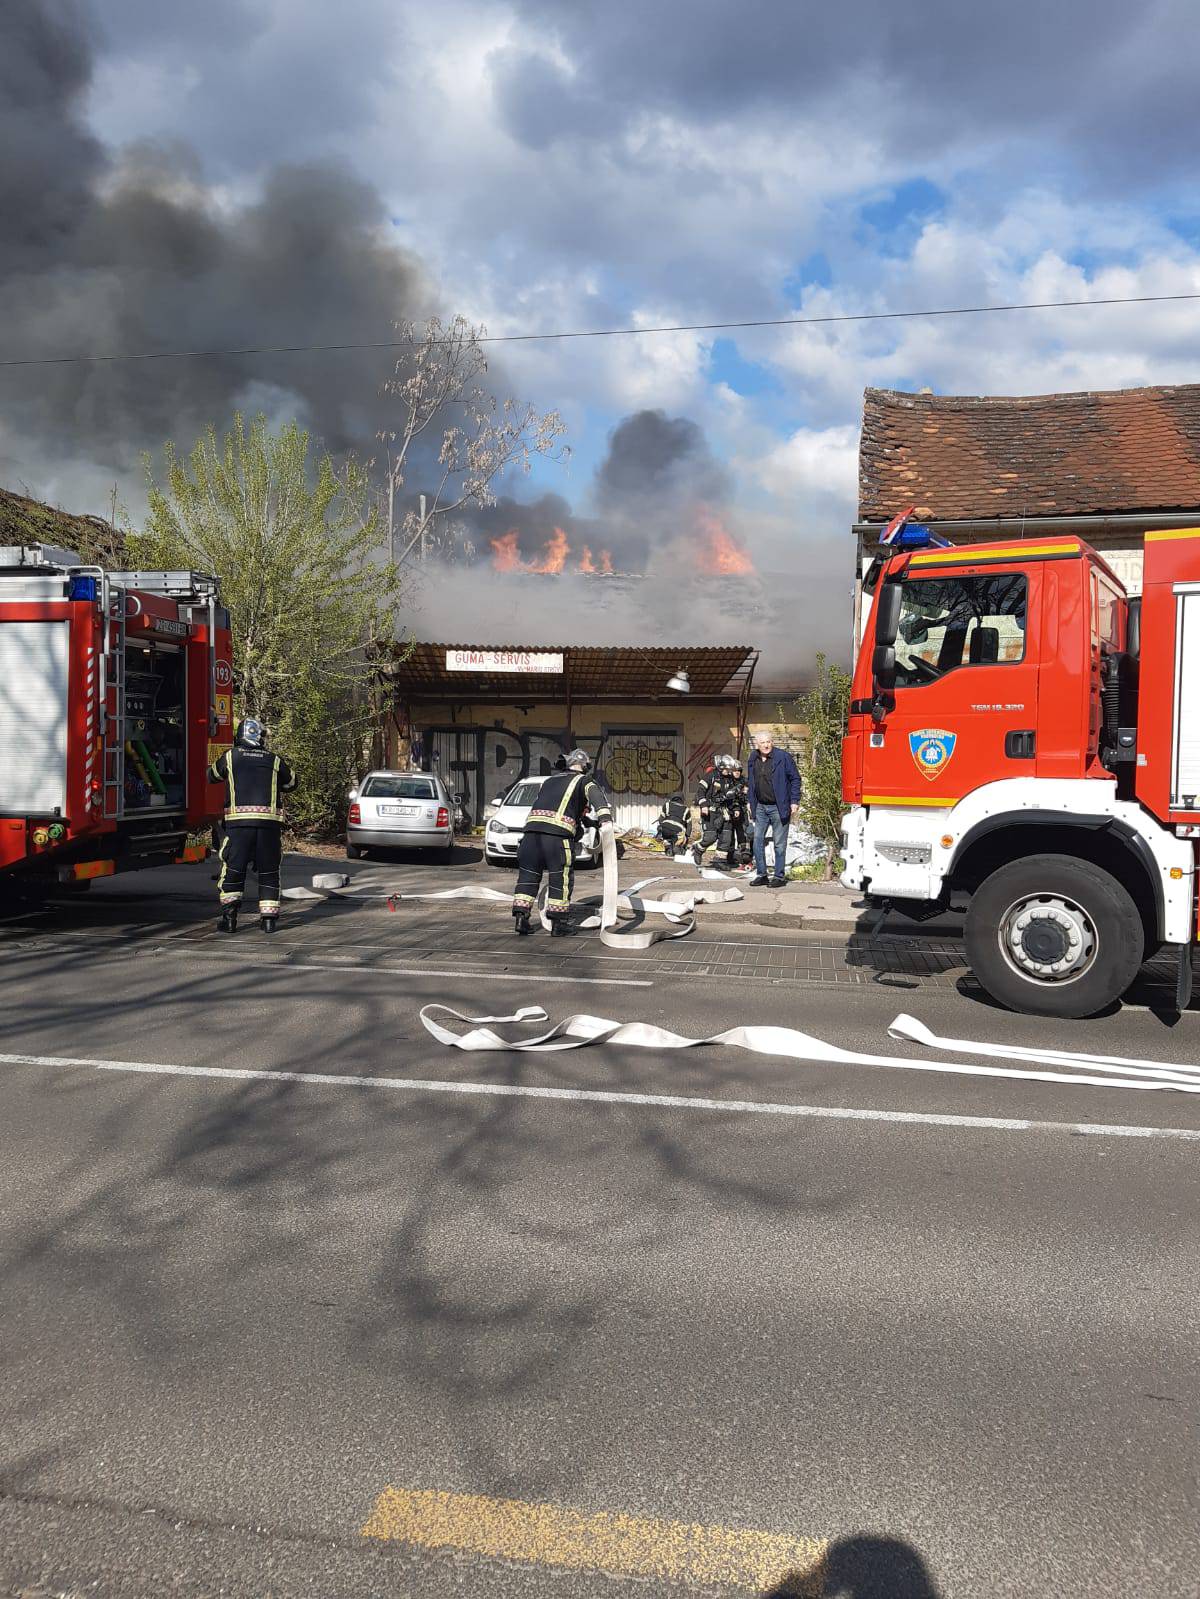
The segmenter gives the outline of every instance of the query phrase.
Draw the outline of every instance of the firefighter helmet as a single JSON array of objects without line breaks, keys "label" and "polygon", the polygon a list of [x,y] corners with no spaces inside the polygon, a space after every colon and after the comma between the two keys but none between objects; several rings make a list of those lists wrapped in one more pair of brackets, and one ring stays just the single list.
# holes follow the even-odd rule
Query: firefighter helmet
[{"label": "firefighter helmet", "polygon": [[567,769],[579,768],[586,773],[592,767],[592,760],[588,753],[580,748],[575,748],[566,755],[565,762]]},{"label": "firefighter helmet", "polygon": [[267,728],[258,718],[248,717],[240,721],[235,732],[235,743],[240,747],[252,749],[261,749],[265,747],[267,736]]},{"label": "firefighter helmet", "polygon": [[736,767],[737,763],[734,757],[729,754],[723,754],[718,756],[715,764],[720,769],[728,771]]}]

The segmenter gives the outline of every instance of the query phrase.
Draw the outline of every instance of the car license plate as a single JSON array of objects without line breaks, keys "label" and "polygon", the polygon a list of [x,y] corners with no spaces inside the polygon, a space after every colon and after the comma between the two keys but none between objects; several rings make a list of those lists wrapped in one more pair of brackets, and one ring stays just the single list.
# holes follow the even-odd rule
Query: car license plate
[{"label": "car license plate", "polygon": [[380,804],[379,808],[380,814],[390,815],[413,816],[420,814],[419,807],[412,805],[400,805]]}]

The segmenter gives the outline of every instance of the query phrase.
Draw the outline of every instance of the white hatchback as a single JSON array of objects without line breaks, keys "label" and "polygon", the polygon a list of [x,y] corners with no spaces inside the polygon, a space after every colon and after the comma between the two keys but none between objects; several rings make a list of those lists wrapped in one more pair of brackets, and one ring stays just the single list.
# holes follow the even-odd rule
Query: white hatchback
[{"label": "white hatchback", "polygon": [[[527,778],[519,781],[506,793],[494,801],[495,810],[486,823],[484,847],[487,863],[496,866],[516,864],[517,854],[528,816],[543,782],[543,778]],[[574,855],[575,864],[587,866],[595,864],[600,854],[596,827],[585,825],[582,839],[575,844]]]}]

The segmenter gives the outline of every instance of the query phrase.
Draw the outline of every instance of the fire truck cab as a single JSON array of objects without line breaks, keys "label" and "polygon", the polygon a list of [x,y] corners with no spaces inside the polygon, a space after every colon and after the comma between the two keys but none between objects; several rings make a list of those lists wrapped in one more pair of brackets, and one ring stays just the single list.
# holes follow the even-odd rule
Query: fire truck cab
[{"label": "fire truck cab", "polygon": [[1197,926],[1197,842],[1200,838],[1200,528],[1146,533],[1143,596],[1132,600],[1096,551],[1075,537],[946,548],[911,528],[907,546],[882,553],[867,580],[873,603],[856,665],[843,763],[845,884],[920,920],[966,901],[966,953],[976,977],[993,997],[1013,1009],[1068,1018],[1093,1014],[1120,997],[1145,959],[1169,945],[1178,957],[1178,1004],[1188,1003]]},{"label": "fire truck cab", "polygon": [[207,781],[206,766],[232,738],[232,681],[229,621],[214,578],[183,571],[112,572],[84,564],[69,551],[36,544],[0,547],[0,896],[41,891],[54,882],[86,885],[101,875],[205,856],[203,846],[188,847],[188,835],[220,818],[222,791]]}]

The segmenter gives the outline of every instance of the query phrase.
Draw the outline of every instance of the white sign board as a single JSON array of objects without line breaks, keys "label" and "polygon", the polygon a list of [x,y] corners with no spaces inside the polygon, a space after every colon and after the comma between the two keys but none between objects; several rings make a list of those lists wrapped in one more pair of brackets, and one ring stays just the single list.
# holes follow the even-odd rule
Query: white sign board
[{"label": "white sign board", "polygon": [[562,653],[473,649],[448,649],[446,653],[446,670],[452,671],[498,673],[520,673],[544,675],[562,674],[564,670],[564,657]]},{"label": "white sign board", "polygon": [[66,809],[68,621],[0,621],[0,814],[47,816]]}]

